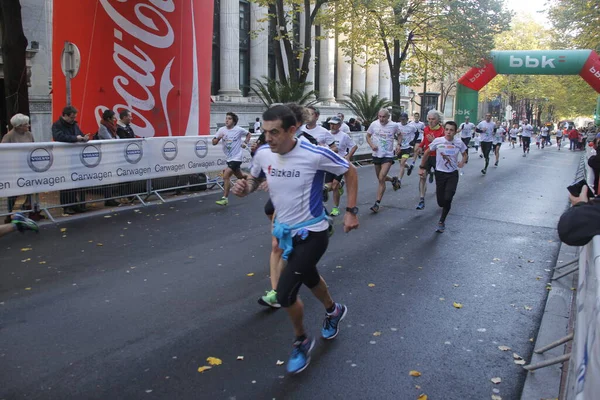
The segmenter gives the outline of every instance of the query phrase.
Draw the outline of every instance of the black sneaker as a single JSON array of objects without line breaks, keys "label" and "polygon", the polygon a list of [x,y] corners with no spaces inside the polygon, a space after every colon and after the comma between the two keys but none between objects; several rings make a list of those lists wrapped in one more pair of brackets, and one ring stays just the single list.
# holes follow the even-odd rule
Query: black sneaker
[{"label": "black sneaker", "polygon": [[328,195],[329,189],[327,185],[324,185],[322,193],[322,201],[325,203],[327,203],[328,199]]},{"label": "black sneaker", "polygon": [[498,165],[498,161],[496,161],[494,165],[497,167]]},{"label": "black sneaker", "polygon": [[425,204],[424,199],[421,199],[418,204],[416,208],[418,210],[423,210],[425,208]]},{"label": "black sneaker", "polygon": [[399,189],[400,189],[400,184],[398,178],[399,177],[394,176],[392,179],[391,183],[392,183],[393,190],[396,191]]},{"label": "black sneaker", "polygon": [[414,165],[413,164],[409,164],[407,171],[407,175],[410,176],[414,167]]},{"label": "black sneaker", "polygon": [[445,230],[445,223],[439,222],[436,228],[436,232],[439,233],[443,233]]},{"label": "black sneaker", "polygon": [[371,208],[370,206],[370,209],[373,213],[377,213],[379,210],[379,203],[376,202]]},{"label": "black sneaker", "polygon": [[486,173],[486,169],[482,169],[481,172],[484,176]]}]

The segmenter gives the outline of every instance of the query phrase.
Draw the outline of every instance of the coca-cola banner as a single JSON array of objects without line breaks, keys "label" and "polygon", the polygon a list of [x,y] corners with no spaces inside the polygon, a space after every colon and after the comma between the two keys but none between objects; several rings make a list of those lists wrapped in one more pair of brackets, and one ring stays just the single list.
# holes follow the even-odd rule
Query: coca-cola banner
[{"label": "coca-cola banner", "polygon": [[79,109],[78,122],[85,133],[95,133],[98,129],[98,123],[104,110],[111,109],[117,113],[128,108],[133,114],[133,128],[136,135],[143,137],[170,136],[193,136],[209,133],[210,105],[210,75],[212,44],[213,0],[53,0],[53,117],[57,119],[66,103],[66,82],[61,67],[61,55],[65,41],[75,43],[81,55],[80,71],[71,81],[72,105]]}]

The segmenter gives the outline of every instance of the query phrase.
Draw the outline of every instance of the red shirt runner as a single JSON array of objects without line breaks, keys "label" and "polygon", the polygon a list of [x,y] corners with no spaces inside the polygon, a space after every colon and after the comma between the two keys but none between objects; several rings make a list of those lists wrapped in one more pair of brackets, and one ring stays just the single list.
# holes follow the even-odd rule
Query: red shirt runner
[{"label": "red shirt runner", "polygon": [[[436,138],[444,136],[444,127],[440,125],[438,129],[433,130],[427,125],[424,130],[423,141],[421,142],[419,146],[424,149],[422,151],[426,151],[429,147],[430,142],[427,137],[428,135],[433,134],[435,139]],[[436,155],[436,151],[431,151],[430,153],[430,157],[435,157]]]}]

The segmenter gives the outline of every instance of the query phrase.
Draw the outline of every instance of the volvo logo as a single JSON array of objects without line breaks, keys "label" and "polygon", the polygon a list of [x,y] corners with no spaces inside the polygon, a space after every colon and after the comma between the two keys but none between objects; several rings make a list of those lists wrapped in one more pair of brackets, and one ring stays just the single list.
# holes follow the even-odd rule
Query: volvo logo
[{"label": "volvo logo", "polygon": [[196,142],[195,147],[195,152],[198,158],[204,158],[207,156],[208,150],[208,144],[206,139],[201,139]]},{"label": "volvo logo", "polygon": [[174,141],[168,140],[170,141],[166,141],[163,145],[162,152],[163,157],[168,161],[172,161],[176,158],[178,151],[177,143]]},{"label": "volvo logo", "polygon": [[100,163],[102,158],[102,153],[100,149],[100,144],[86,144],[81,151],[80,156],[80,160],[82,164],[89,168],[93,168],[97,167]]},{"label": "volvo logo", "polygon": [[143,153],[143,149],[141,144],[136,142],[128,144],[125,148],[124,152],[125,160],[131,164],[136,164],[142,159]]},{"label": "volvo logo", "polygon": [[53,163],[53,158],[52,147],[46,148],[36,148],[31,151],[28,155],[27,162],[30,168],[35,172],[44,172],[50,169]]}]

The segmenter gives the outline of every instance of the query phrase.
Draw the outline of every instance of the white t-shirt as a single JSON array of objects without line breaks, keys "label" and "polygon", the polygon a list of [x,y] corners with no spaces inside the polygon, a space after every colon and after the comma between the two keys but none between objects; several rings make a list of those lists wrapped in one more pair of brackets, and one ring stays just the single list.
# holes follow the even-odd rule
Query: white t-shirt
[{"label": "white t-shirt", "polygon": [[460,130],[461,136],[461,138],[468,138],[472,137],[472,134],[474,130],[475,126],[472,122],[467,123],[465,122],[460,125],[461,132]]},{"label": "white t-shirt", "polygon": [[510,137],[512,138],[516,138],[518,134],[519,130],[516,128],[512,128],[509,132]]},{"label": "white t-shirt", "polygon": [[437,151],[436,160],[436,170],[449,173],[458,170],[458,155],[468,150],[467,147],[460,139],[455,137],[452,142],[447,141],[445,137],[439,137],[434,139],[432,143],[429,145],[430,151]]},{"label": "white t-shirt", "polygon": [[543,137],[547,137],[548,135],[548,131],[550,130],[546,127],[542,127],[541,130],[541,134]]},{"label": "white t-shirt", "polygon": [[415,125],[407,123],[405,126],[400,123],[398,123],[398,128],[402,136],[401,139],[401,149],[411,149],[410,141],[414,140],[417,129]]},{"label": "white t-shirt", "polygon": [[320,125],[316,125],[315,128],[309,129],[307,125],[303,125],[300,130],[307,133],[317,140],[318,144],[322,146],[328,147],[334,143],[334,139],[330,132],[326,129]]},{"label": "white t-shirt", "polygon": [[493,136],[493,144],[496,144],[504,142],[504,138],[506,133],[505,129],[502,127],[500,127],[496,129],[496,131]]},{"label": "white t-shirt", "polygon": [[483,120],[477,125],[477,129],[481,130],[480,134],[480,138],[481,142],[491,142],[493,141],[493,137],[495,126],[496,126],[494,122],[490,121],[490,122]]},{"label": "white t-shirt", "polygon": [[256,121],[254,124],[254,129],[255,133],[259,133],[260,132],[261,124],[259,121]]},{"label": "white t-shirt", "polygon": [[394,140],[399,131],[398,124],[389,120],[386,125],[382,126],[380,122],[376,120],[368,127],[367,133],[372,135],[371,136],[372,143],[377,147],[377,151],[372,152],[373,157],[382,158],[394,158]]},{"label": "white t-shirt", "polygon": [[556,130],[556,137],[558,138],[562,138],[563,134],[563,131],[561,129],[557,129],[559,130]]},{"label": "white t-shirt", "polygon": [[351,132],[350,128],[349,127],[346,123],[342,121],[342,123],[340,127],[340,131],[347,133]]},{"label": "white t-shirt", "polygon": [[[267,145],[260,147],[256,152],[250,172],[253,177],[258,178],[262,169],[265,173],[268,184],[270,197],[277,212],[277,218],[279,222],[290,226],[316,218],[323,213],[322,190],[325,172],[330,172],[335,176],[345,174],[349,167],[349,163],[331,150],[320,146],[316,146],[298,139],[293,149],[289,152],[282,155],[272,152]],[[305,228],[310,231],[319,232],[328,229],[328,222],[324,220]],[[296,234],[298,230],[293,230],[292,235]]]},{"label": "white t-shirt", "polygon": [[529,124],[525,124],[527,125],[522,125],[521,129],[523,138],[524,137],[532,137],[533,131],[533,127]]},{"label": "white t-shirt", "polygon": [[243,155],[242,147],[241,146],[242,142],[242,138],[248,134],[248,131],[238,126],[234,126],[233,128],[229,129],[226,127],[221,127],[217,132],[216,137],[222,139],[222,143],[223,151],[226,156],[226,161],[242,161]]},{"label": "white t-shirt", "polygon": [[334,142],[337,148],[337,152],[340,157],[345,157],[352,148],[356,145],[351,136],[344,132],[339,131],[336,133],[331,133],[332,137],[334,138]]},{"label": "white t-shirt", "polygon": [[413,121],[408,124],[414,125],[417,130],[419,134],[417,140],[423,141],[423,133],[425,128],[425,124],[421,121]]}]

